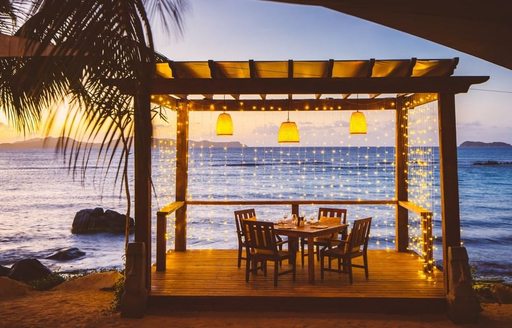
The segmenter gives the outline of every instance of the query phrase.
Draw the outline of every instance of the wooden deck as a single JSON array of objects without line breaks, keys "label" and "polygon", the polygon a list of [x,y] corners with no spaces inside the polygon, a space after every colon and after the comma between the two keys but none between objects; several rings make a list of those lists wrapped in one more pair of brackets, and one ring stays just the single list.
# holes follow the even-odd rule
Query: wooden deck
[{"label": "wooden deck", "polygon": [[167,272],[156,272],[153,266],[152,278],[151,303],[172,305],[172,309],[233,309],[262,308],[285,310],[292,310],[299,306],[305,306],[309,309],[320,308],[327,311],[338,310],[342,307],[353,310],[400,312],[412,310],[435,311],[444,311],[445,300],[442,277],[442,272],[436,271],[432,279],[428,279],[421,273],[422,263],[416,255],[382,250],[369,251],[370,278],[366,282],[363,269],[354,268],[354,285],[349,284],[347,275],[334,272],[326,272],[324,281],[320,280],[319,265],[315,267],[317,280],[312,284],[308,282],[307,265],[302,269],[298,255],[297,277],[294,283],[291,274],[280,276],[278,288],[273,286],[273,269],[269,266],[268,276],[264,277],[260,271],[257,276],[251,275],[249,284],[245,282],[244,261],[241,269],[237,268],[236,250],[190,250],[185,252],[168,252],[167,257]]}]

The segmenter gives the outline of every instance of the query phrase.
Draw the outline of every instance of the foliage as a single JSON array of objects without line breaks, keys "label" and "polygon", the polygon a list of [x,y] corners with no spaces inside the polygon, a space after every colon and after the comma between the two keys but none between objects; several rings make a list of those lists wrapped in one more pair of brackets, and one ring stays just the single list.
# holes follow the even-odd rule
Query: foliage
[{"label": "foliage", "polygon": [[60,274],[56,273],[52,273],[47,276],[43,278],[36,280],[30,281],[28,284],[35,289],[40,291],[44,291],[49,290],[65,281],[66,279]]},{"label": "foliage", "polygon": [[114,289],[114,298],[111,305],[111,309],[114,313],[120,310],[121,303],[121,299],[124,292],[124,277],[123,279],[119,279],[114,286],[113,291]]},{"label": "foliage", "polygon": [[[70,103],[61,130],[58,146],[74,176],[79,170],[83,181],[88,167],[106,167],[105,176],[113,164],[117,164],[116,181],[121,180],[120,188],[126,192],[127,208],[126,218],[130,217],[131,196],[129,190],[128,166],[133,137],[135,110],[133,104],[133,95],[140,93],[147,94],[149,82],[154,77],[156,57],[150,21],[154,20],[170,32],[173,25],[181,32],[182,14],[187,0],[33,0],[29,1],[13,0],[0,0],[0,32],[11,31],[16,36],[28,42],[24,56],[0,58],[0,108],[10,124],[23,133],[35,132],[41,126],[41,122],[46,119],[45,130],[48,135],[58,121],[59,105],[64,102]],[[94,142],[102,140],[98,152]],[[97,152],[95,165],[92,156]],[[147,122],[149,130],[151,123]]]}]

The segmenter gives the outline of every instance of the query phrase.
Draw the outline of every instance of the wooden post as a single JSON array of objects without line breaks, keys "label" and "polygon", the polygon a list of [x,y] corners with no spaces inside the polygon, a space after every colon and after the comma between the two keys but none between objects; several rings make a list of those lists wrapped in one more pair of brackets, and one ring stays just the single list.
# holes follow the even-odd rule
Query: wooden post
[{"label": "wooden post", "polygon": [[[396,126],[395,130],[396,138],[395,159],[396,163],[395,170],[395,197],[398,202],[403,201],[408,201],[408,193],[407,189],[408,171],[407,163],[408,159],[408,109],[405,104],[403,97],[397,97],[396,104]],[[407,251],[409,239],[408,232],[408,210],[397,203],[396,208],[395,235],[395,247],[397,251],[402,252]]]},{"label": "wooden post", "polygon": [[[177,124],[176,147],[176,201],[186,202],[188,182],[188,150],[189,114],[187,108],[182,108],[177,111]],[[187,204],[185,203],[180,209],[176,211],[175,240],[175,251],[186,251],[186,241],[187,233],[186,228],[187,222]]]},{"label": "wooden post", "polygon": [[434,267],[433,258],[433,233],[432,216],[433,216],[432,212],[424,212],[419,216],[421,217],[422,237],[423,244],[422,251],[424,259],[424,270],[426,274],[431,274]]},{"label": "wooden post", "polygon": [[122,295],[120,304],[122,317],[137,318],[142,318],[144,315],[146,307],[149,289],[146,285],[146,276],[148,273],[146,270],[146,252],[144,243],[134,242],[136,243],[129,243],[126,252],[126,265],[124,287],[124,291]]},{"label": "wooden post", "polygon": [[156,270],[160,272],[166,272],[166,257],[167,235],[167,217],[166,213],[158,212],[157,215],[157,229],[156,252]]},{"label": "wooden post", "polygon": [[146,270],[145,274],[146,280],[146,287],[150,288],[151,270],[151,155],[152,129],[150,107],[150,97],[149,93],[139,93],[134,98],[134,158],[134,177],[135,227],[135,242],[144,243],[144,247],[146,263]]},{"label": "wooden post", "polygon": [[298,218],[299,214],[299,204],[292,204],[292,216],[293,214],[297,215]]},{"label": "wooden post", "polygon": [[457,155],[456,130],[455,99],[454,94],[448,93],[440,93],[438,96],[438,110],[439,144],[440,176],[441,202],[442,226],[443,256],[443,261],[445,289],[448,292],[448,272],[449,268],[448,261],[448,253],[449,247],[460,247],[460,222],[459,203],[458,180]]}]

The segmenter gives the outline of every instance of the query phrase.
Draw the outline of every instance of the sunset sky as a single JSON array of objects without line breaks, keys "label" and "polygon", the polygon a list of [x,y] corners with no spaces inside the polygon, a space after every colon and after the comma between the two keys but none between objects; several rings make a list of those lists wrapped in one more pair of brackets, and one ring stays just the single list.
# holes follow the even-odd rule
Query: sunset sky
[{"label": "sunset sky", "polygon": [[[158,27],[154,27],[156,50],[174,60],[289,60],[366,59],[446,58],[461,57],[455,75],[491,75],[490,82],[472,87],[468,93],[456,96],[458,133],[458,142],[469,140],[512,142],[512,117],[509,113],[512,101],[512,71],[429,41],[369,22],[320,7],[291,5],[255,0],[189,0],[189,7],[185,15],[184,34],[170,36],[161,32]],[[321,144],[326,136],[341,135],[343,145],[360,144],[362,139],[349,138],[347,124],[350,113],[318,113],[292,113],[291,118],[297,121],[301,130],[301,138],[305,145]],[[236,140],[251,145],[274,145],[278,126],[286,118],[285,113],[266,113],[257,117],[248,113],[234,113],[235,136],[222,140]],[[369,115],[369,132],[363,143],[370,144],[392,144],[393,138],[388,133],[392,123],[386,121],[386,112]],[[191,139],[218,139],[213,135],[216,114],[207,113],[191,116]],[[0,143],[24,139],[5,125],[5,119],[0,118]],[[157,123],[155,135],[172,137],[173,128]],[[331,145],[339,145],[341,141],[335,140]],[[506,92],[484,91],[476,89],[494,90]]]}]

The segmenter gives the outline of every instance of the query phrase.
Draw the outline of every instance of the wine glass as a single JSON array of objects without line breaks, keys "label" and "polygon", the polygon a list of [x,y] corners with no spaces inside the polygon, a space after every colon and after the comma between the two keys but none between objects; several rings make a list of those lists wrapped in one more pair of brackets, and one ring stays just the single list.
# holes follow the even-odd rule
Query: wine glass
[{"label": "wine glass", "polygon": [[288,215],[288,214],[286,211],[283,215],[283,218],[281,223],[284,223],[282,224],[286,223]]}]

